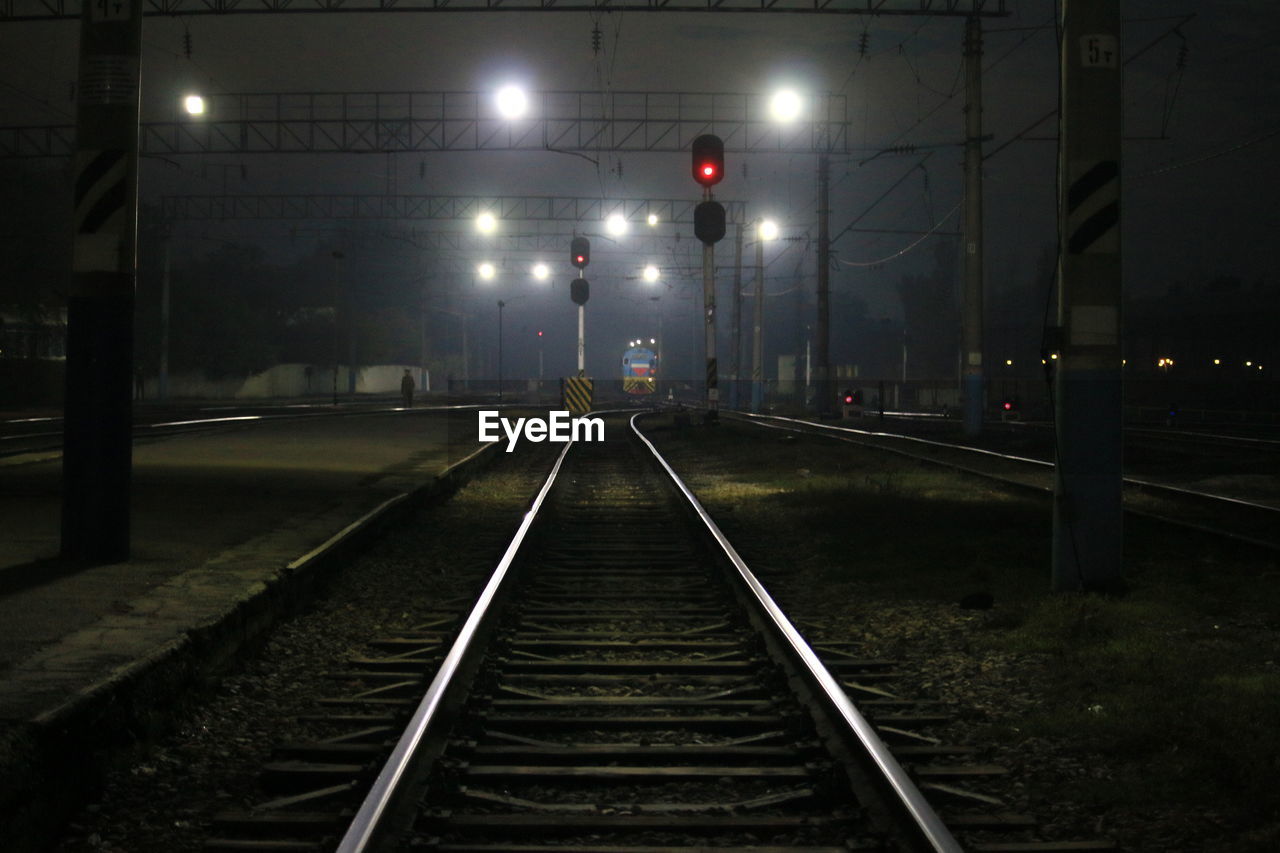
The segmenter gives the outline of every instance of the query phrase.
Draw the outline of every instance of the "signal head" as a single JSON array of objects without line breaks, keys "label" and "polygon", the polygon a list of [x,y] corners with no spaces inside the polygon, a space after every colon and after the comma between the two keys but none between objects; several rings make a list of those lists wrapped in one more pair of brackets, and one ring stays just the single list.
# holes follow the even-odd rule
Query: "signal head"
[{"label": "signal head", "polygon": [[580,270],[584,268],[589,264],[590,258],[590,244],[587,238],[579,236],[572,239],[570,250],[570,258],[571,264]]},{"label": "signal head", "polygon": [[695,181],[708,188],[720,182],[724,176],[724,143],[719,137],[712,134],[705,134],[696,138],[692,144],[692,170]]}]

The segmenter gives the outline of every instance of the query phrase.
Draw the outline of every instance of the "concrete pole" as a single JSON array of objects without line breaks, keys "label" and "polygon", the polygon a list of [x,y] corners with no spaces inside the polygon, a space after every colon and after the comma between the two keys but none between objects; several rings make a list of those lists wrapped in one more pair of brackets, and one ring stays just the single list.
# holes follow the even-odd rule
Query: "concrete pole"
[{"label": "concrete pole", "polygon": [[468,330],[468,324],[469,316],[464,312],[461,317],[462,333],[462,348],[463,362],[462,366],[463,380],[463,386],[464,390],[469,390],[470,356]]},{"label": "concrete pole", "polygon": [[964,289],[962,340],[962,372],[963,430],[966,435],[977,435],[982,431],[984,406],[983,335],[983,275],[982,120],[981,67],[983,49],[980,16],[970,15],[966,20],[964,52],[966,73],[965,208],[964,228],[965,236]]},{"label": "concrete pole", "polygon": [[428,297],[425,271],[420,256],[419,267],[423,277],[420,293],[420,346],[419,369],[420,367],[418,386],[420,392],[425,393],[429,385],[427,369],[427,335]]},{"label": "concrete pole", "polygon": [[169,372],[170,322],[171,254],[171,241],[166,233],[164,241],[162,275],[160,348],[157,399],[168,400]]},{"label": "concrete pole", "polygon": [[755,277],[753,297],[753,334],[751,411],[758,414],[761,410],[763,405],[763,320],[764,294],[764,240],[757,231],[755,259]]},{"label": "concrete pole", "polygon": [[1062,11],[1059,220],[1060,232],[1058,323],[1062,330],[1062,348],[1057,363],[1055,412],[1058,440],[1053,526],[1052,586],[1056,590],[1108,590],[1122,584],[1122,424],[1120,188],[1122,85],[1120,50],[1121,24],[1119,0],[1064,0]]},{"label": "concrete pole", "polygon": [[707,424],[715,424],[718,420],[718,405],[719,401],[716,338],[716,302],[714,282],[714,244],[704,243],[703,250],[703,282],[706,367],[706,388]]},{"label": "concrete pole", "polygon": [[332,405],[336,406],[338,402],[338,376],[340,364],[340,328],[339,296],[341,291],[340,272],[340,261],[344,254],[339,251],[332,251],[332,257],[334,261],[332,291],[334,325],[332,353],[333,366],[332,383]]},{"label": "concrete pole", "polygon": [[121,0],[115,3],[82,3],[77,94],[72,276],[67,306],[67,347],[62,474],[61,555],[67,559],[109,564],[130,558],[130,495],[132,455],[133,333],[137,246],[138,139],[142,0]]},{"label": "concrete pole", "polygon": [[503,373],[503,309],[506,303],[502,300],[497,300],[498,315],[497,367],[498,389],[498,397],[501,403],[503,391],[502,387]]},{"label": "concrete pole", "polygon": [[831,412],[833,392],[830,386],[831,374],[829,347],[830,238],[829,231],[829,156],[821,153],[818,159],[818,212],[817,287],[817,318],[814,375],[818,400],[817,411],[820,416]]},{"label": "concrete pole", "polygon": [[740,407],[741,363],[741,326],[742,304],[742,269],[743,225],[738,222],[735,235],[734,286],[732,305],[732,331],[731,335],[732,345],[732,373],[730,379],[730,408],[736,410]]}]

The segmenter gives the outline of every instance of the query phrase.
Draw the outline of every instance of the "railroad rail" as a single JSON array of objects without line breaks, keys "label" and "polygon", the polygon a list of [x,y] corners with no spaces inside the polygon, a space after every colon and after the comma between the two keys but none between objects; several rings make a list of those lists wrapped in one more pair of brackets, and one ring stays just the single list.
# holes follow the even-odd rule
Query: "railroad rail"
[{"label": "railroad rail", "polygon": [[[286,745],[262,776],[273,797],[252,810],[220,817],[206,850],[357,851],[403,849],[453,851],[645,851],[707,849],[770,851],[1072,849],[1007,838],[1034,827],[1034,819],[997,810],[978,793],[967,795],[962,782],[1005,771],[967,762],[971,748],[946,746],[926,732],[949,717],[890,692],[894,662],[860,659],[853,649],[809,643],[782,612],[699,503],[638,430],[614,416],[605,442],[570,445],[560,453],[501,559],[468,611],[442,615],[402,637],[383,638],[343,676],[351,685],[317,716],[330,734],[318,742]],[[923,784],[945,802],[941,818],[920,790]],[[1017,846],[988,845],[992,833]],[[352,794],[368,790],[355,808]]]},{"label": "railroad rail", "polygon": [[[151,420],[139,420],[133,424],[132,433],[135,440],[156,438],[213,431],[275,421],[317,418],[377,415],[399,412],[407,414],[424,414],[482,408],[480,404],[428,404],[405,410],[398,406],[378,405],[334,408],[327,404],[307,404],[259,407],[214,407],[149,411],[145,414]],[[62,416],[0,419],[0,459],[32,455],[59,454],[63,448]]]},{"label": "railroad rail", "polygon": [[[1052,461],[915,436],[821,423],[773,415],[728,413],[735,420],[767,428],[817,435],[873,448],[1038,493],[1052,493]],[[1123,477],[1125,513],[1224,537],[1268,550],[1280,550],[1280,506],[1137,477]]]}]

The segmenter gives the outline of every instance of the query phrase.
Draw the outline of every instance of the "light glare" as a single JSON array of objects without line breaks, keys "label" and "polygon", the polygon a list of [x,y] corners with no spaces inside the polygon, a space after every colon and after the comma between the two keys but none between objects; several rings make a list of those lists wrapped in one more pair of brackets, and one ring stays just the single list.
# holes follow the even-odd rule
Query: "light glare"
[{"label": "light glare", "polygon": [[496,102],[498,110],[501,116],[507,119],[515,119],[524,115],[528,106],[528,99],[523,90],[513,85],[501,87],[496,94]]},{"label": "light glare", "polygon": [[761,240],[772,240],[777,238],[779,231],[777,223],[772,220],[766,219],[761,222],[759,226],[758,233]]},{"label": "light glare", "polygon": [[188,114],[193,115],[202,115],[205,111],[205,102],[202,96],[196,95],[188,95],[184,101],[184,106]]},{"label": "light glare", "polygon": [[609,216],[606,222],[606,227],[609,233],[616,236],[619,236],[626,233],[627,229],[627,221],[620,213],[614,213]]},{"label": "light glare", "polygon": [[549,274],[549,269],[545,263],[538,263],[534,265],[533,270],[532,270],[534,277],[540,280],[545,280]]},{"label": "light glare", "polygon": [[476,224],[478,230],[483,233],[491,233],[495,230],[497,221],[493,214],[488,212],[484,212],[477,217]]},{"label": "light glare", "polygon": [[652,265],[647,265],[643,271],[643,277],[646,282],[655,282],[659,278],[660,272],[656,266]]},{"label": "light glare", "polygon": [[493,264],[488,262],[485,262],[480,264],[477,270],[481,278],[488,280],[493,278],[496,274],[496,270]]},{"label": "light glare", "polygon": [[776,92],[772,97],[770,104],[770,110],[774,119],[780,122],[791,122],[799,118],[802,108],[802,100],[797,92],[790,89],[784,89]]}]

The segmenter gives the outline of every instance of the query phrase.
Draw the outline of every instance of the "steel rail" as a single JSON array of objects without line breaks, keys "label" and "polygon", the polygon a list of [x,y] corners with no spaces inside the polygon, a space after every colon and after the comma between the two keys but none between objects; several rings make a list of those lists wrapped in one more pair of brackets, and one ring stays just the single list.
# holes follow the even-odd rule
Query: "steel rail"
[{"label": "steel rail", "polygon": [[[918,437],[823,424],[780,416],[743,413],[732,413],[762,426],[789,429],[767,423],[766,420],[776,420],[796,425],[789,428],[802,432],[802,427],[813,430],[845,433],[872,438],[884,438],[989,456],[1007,461],[1023,463],[1052,469],[1056,466],[1052,462]],[[1122,483],[1153,492],[1166,492],[1179,497],[1189,497],[1267,512],[1280,514],[1280,508],[1223,495],[1132,477],[1122,477]],[[994,475],[952,463],[945,463],[960,470],[989,477]]]},{"label": "steel rail", "polygon": [[692,492],[637,426],[636,421],[647,413],[639,413],[630,419],[631,428],[689,503],[734,566],[762,609],[791,648],[803,662],[811,677],[821,688],[827,700],[833,705],[887,781],[898,801],[911,817],[926,842],[938,853],[961,853],[962,848],[895,757],[891,753],[870,724],[851,701],[838,681],[822,663],[818,656],[772,598]]},{"label": "steel rail", "polygon": [[[829,427],[811,422],[777,416],[754,416],[746,422],[758,427],[812,435],[861,445],[907,458],[943,467],[1000,483],[1004,485],[1045,495],[1053,495],[1054,487],[1025,482],[951,461],[947,461],[911,452],[904,449],[870,444],[853,437],[810,432],[798,426],[767,423],[762,418],[772,418],[815,428],[849,431],[866,435],[885,436],[936,444],[943,447],[1001,456],[997,453],[889,433],[874,433],[847,428]],[[1122,510],[1130,515],[1197,531],[1270,551],[1280,551],[1280,544],[1188,520],[1126,506]],[[1125,484],[1155,492],[1164,491],[1181,497],[1202,500],[1208,503],[1223,503],[1236,504],[1243,508],[1268,512],[1280,512],[1280,508],[1158,483],[1126,478]],[[1042,461],[1012,456],[1002,456],[1006,460],[1023,461],[1038,465],[1053,465]]]},{"label": "steel rail", "polygon": [[414,754],[436,716],[445,696],[485,617],[546,497],[556,480],[565,459],[574,442],[570,441],[565,446],[518,528],[497,566],[469,614],[406,728],[355,815],[337,848],[335,853],[363,853],[369,849],[408,769]]}]

